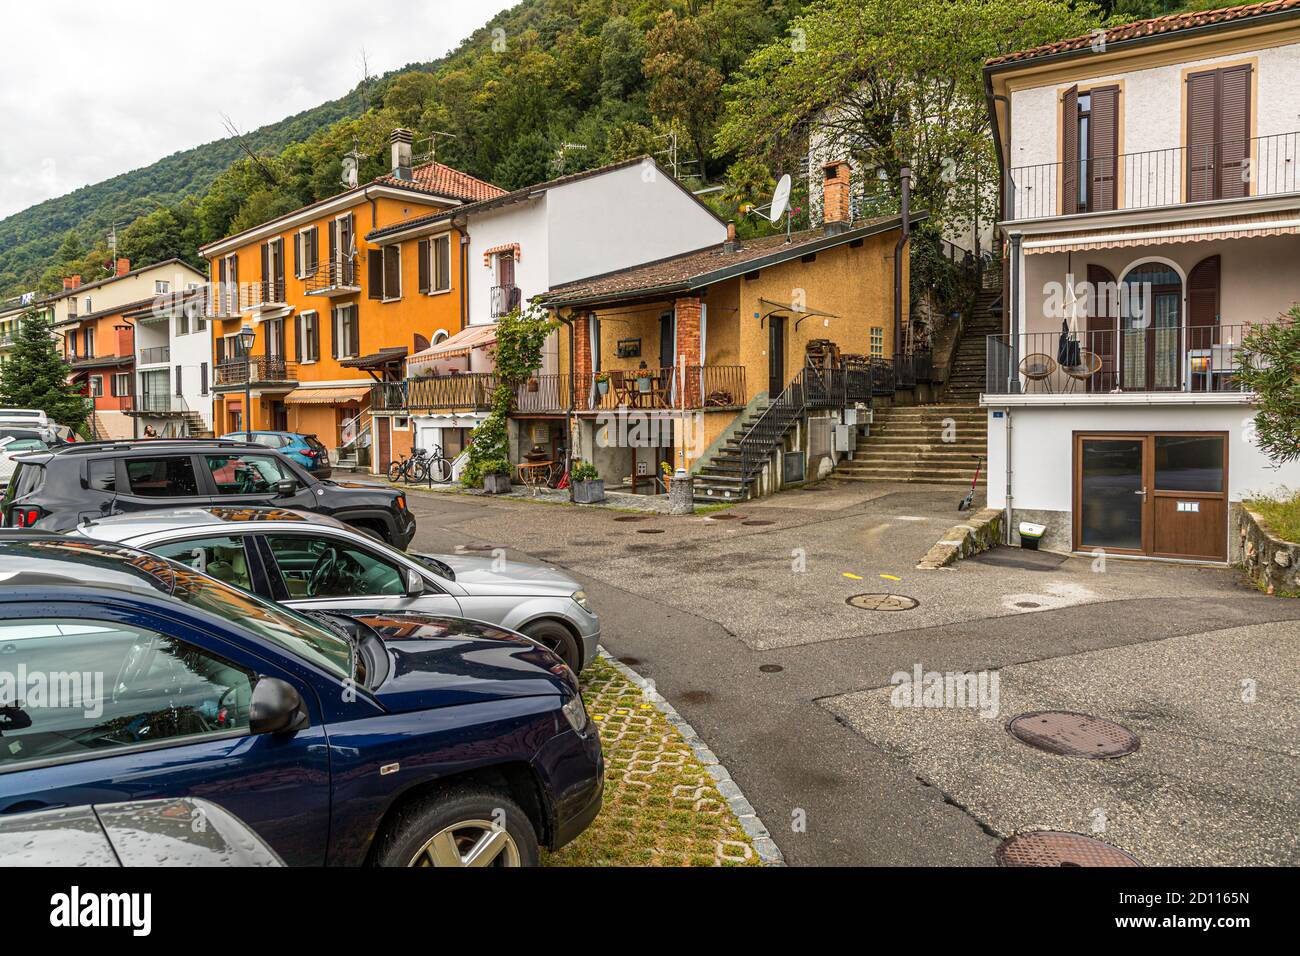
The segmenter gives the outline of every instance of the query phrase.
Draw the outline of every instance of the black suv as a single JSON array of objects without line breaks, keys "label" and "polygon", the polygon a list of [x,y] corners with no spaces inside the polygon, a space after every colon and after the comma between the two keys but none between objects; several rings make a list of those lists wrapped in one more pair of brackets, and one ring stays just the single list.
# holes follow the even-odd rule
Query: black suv
[{"label": "black suv", "polygon": [[0,525],[60,532],[70,530],[83,520],[130,512],[199,506],[206,507],[268,506],[298,509],[330,515],[404,550],[414,535],[416,523],[401,492],[373,484],[317,479],[282,454],[251,442],[191,439],[77,443],[15,457],[16,467],[0,505]]}]

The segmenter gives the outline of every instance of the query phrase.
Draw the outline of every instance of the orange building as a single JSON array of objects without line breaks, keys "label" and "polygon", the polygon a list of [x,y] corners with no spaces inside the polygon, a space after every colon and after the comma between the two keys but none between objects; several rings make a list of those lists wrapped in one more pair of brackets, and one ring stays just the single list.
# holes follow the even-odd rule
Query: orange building
[{"label": "orange building", "polygon": [[[406,355],[427,347],[435,330],[459,330],[465,325],[463,227],[455,224],[444,237],[379,247],[366,242],[367,233],[444,209],[502,194],[499,188],[436,162],[412,167],[410,130],[392,133],[392,171],[363,185],[354,182],[340,193],[202,248],[213,281],[214,429],[218,435],[248,428],[312,433],[333,450],[335,461],[365,463],[369,456],[369,406],[372,382],[401,381]],[[239,332],[246,324],[255,331],[255,345],[246,353],[240,345]]]}]

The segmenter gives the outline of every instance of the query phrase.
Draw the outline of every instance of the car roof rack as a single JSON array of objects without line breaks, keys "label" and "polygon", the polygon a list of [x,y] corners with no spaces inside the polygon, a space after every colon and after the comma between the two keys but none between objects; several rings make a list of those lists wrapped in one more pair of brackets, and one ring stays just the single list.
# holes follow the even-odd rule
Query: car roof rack
[{"label": "car roof rack", "polygon": [[216,446],[234,448],[247,448],[264,450],[264,446],[251,442],[222,439],[172,438],[170,439],[132,439],[84,441],[66,444],[49,450],[53,454],[65,455],[120,450],[131,450],[144,447],[153,448],[208,446]]}]

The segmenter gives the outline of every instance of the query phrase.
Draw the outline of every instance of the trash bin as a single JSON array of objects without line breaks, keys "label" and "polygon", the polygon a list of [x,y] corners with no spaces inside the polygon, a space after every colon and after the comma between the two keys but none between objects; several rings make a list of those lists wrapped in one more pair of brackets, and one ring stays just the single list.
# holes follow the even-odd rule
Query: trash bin
[{"label": "trash bin", "polygon": [[1028,522],[1021,522],[1018,527],[1022,549],[1039,550],[1039,543],[1046,530],[1045,525]]}]

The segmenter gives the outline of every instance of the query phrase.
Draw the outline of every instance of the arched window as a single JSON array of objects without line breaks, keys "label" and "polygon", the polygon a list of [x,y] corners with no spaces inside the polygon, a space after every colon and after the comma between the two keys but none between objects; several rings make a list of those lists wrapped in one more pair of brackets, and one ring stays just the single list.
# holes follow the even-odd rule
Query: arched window
[{"label": "arched window", "polygon": [[1125,390],[1170,390],[1178,388],[1180,380],[1183,286],[1180,274],[1168,264],[1153,261],[1138,264],[1126,273],[1121,283],[1120,310],[1120,386]]}]

